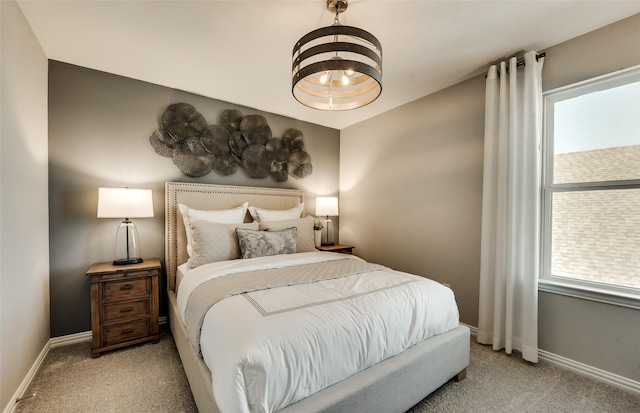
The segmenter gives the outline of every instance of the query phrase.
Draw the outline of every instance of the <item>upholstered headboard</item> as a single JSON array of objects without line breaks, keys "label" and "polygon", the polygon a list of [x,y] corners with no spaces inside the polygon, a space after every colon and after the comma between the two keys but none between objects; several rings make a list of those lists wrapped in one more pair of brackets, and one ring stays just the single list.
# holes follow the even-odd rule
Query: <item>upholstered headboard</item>
[{"label": "upholstered headboard", "polygon": [[[165,185],[165,242],[165,261],[167,277],[167,287],[170,291],[175,289],[176,272],[177,267],[188,260],[186,249],[186,235],[183,220],[177,204],[183,204],[195,209],[206,210],[228,209],[239,206],[246,201],[249,205],[261,208],[278,210],[292,208],[304,202],[304,192],[300,190],[248,187],[187,183],[168,182]],[[251,219],[248,213],[244,220],[249,223]]]}]

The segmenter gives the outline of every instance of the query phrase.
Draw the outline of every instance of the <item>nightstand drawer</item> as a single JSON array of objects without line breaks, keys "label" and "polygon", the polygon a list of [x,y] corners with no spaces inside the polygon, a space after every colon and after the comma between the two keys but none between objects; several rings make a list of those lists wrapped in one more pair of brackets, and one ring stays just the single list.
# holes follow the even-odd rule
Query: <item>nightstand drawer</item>
[{"label": "nightstand drawer", "polygon": [[104,327],[104,345],[108,345],[147,336],[150,334],[149,324],[149,320],[143,320],[141,321],[117,325],[106,327]]},{"label": "nightstand drawer", "polygon": [[141,300],[126,302],[118,302],[104,305],[104,321],[105,323],[116,320],[131,317],[135,317],[141,315],[146,315],[150,314],[149,304],[149,300],[145,298]]},{"label": "nightstand drawer", "polygon": [[147,278],[130,280],[114,281],[106,282],[104,286],[104,299],[110,301],[140,296],[148,296],[149,292],[149,286]]}]

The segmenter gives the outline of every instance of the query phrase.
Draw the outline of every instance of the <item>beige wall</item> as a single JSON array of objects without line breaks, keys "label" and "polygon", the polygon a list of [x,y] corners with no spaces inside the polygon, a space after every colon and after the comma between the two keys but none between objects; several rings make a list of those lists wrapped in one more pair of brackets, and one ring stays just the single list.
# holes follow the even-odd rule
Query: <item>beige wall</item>
[{"label": "beige wall", "polygon": [[[90,308],[89,285],[84,272],[95,262],[113,260],[116,229],[120,219],[96,219],[98,186],[125,186],[153,189],[155,218],[134,220],[140,236],[142,256],[164,258],[164,182],[169,181],[197,182],[249,186],[262,186],[304,189],[308,196],[306,212],[313,214],[316,195],[337,195],[339,180],[339,131],[332,129],[144,82],[59,62],[51,61],[49,69],[49,146],[51,293],[51,336],[55,337],[90,330]],[[313,174],[301,180],[290,177],[286,183],[277,183],[271,178],[251,179],[241,170],[228,178],[212,172],[202,178],[189,178],[181,174],[170,159],[157,155],[147,139],[160,125],[160,117],[168,105],[178,102],[190,103],[205,116],[208,124],[218,124],[219,114],[226,109],[239,109],[244,115],[259,114],[265,116],[274,136],[281,136],[289,127],[303,131],[306,148],[312,159]],[[161,297],[161,314],[163,313],[164,293]]]},{"label": "beige wall", "polygon": [[12,397],[49,340],[49,282],[47,172],[47,59],[15,1],[1,1],[0,6],[0,49],[2,53],[0,67],[1,82],[0,93],[0,233],[0,410],[14,405]]},{"label": "beige wall", "polygon": [[[484,76],[481,75],[341,131],[340,169],[340,231],[341,241],[355,245],[356,253],[369,260],[427,276],[441,282],[450,284],[456,294],[462,322],[477,327],[480,247],[484,116]],[[542,349],[635,380],[640,380],[640,354],[637,350],[640,339],[640,311],[540,292],[539,344]],[[543,71],[543,86],[547,90],[640,64],[640,14],[548,49]]]},{"label": "beige wall", "polygon": [[478,282],[483,149],[484,83],[483,78],[475,78],[341,131],[340,228],[341,242],[355,245],[355,253],[363,258],[401,270],[419,274],[451,285],[457,297],[462,322],[477,326]]}]

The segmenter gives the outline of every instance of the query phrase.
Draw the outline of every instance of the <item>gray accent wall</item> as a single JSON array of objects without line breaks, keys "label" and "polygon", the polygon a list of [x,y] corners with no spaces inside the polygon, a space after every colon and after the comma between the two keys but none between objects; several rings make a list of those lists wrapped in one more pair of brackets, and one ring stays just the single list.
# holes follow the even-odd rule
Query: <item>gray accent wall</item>
[{"label": "gray accent wall", "polygon": [[47,153],[47,59],[16,1],[4,1],[0,1],[0,48],[2,55],[0,63],[0,262],[0,410],[5,411],[13,407],[13,397],[49,340],[49,269],[48,236]]},{"label": "gray accent wall", "polygon": [[[479,286],[485,75],[481,75],[341,131],[340,169],[340,233],[342,242],[356,245],[356,252],[367,260],[423,275],[451,285],[456,295],[462,322],[477,327]],[[540,349],[640,382],[640,311],[546,292],[539,292],[539,345]],[[640,64],[640,15],[636,15],[596,31],[547,49],[543,72],[543,88],[548,90]]]},{"label": "gray accent wall", "polygon": [[[338,195],[339,175],[339,131],[197,95],[128,78],[50,60],[49,69],[49,184],[51,292],[51,336],[55,337],[90,330],[90,302],[88,281],[84,274],[93,263],[113,260],[116,230],[121,220],[96,218],[98,186],[151,188],[153,192],[155,218],[134,220],[140,234],[142,256],[164,258],[164,182],[169,181],[196,182],[232,185],[305,189],[307,195],[306,212],[313,215],[315,207],[315,196]],[[237,109],[245,115],[260,114],[266,118],[275,136],[281,136],[289,127],[303,131],[306,147],[312,159],[313,173],[301,181],[290,176],[286,183],[277,183],[272,178],[252,179],[242,170],[231,176],[225,177],[213,172],[201,178],[187,178],[175,167],[171,159],[157,155],[147,139],[160,125],[160,117],[168,105],[180,102],[190,103],[205,116],[208,124],[218,124],[219,115],[225,109]],[[161,315],[165,313],[164,283],[161,287]]]}]

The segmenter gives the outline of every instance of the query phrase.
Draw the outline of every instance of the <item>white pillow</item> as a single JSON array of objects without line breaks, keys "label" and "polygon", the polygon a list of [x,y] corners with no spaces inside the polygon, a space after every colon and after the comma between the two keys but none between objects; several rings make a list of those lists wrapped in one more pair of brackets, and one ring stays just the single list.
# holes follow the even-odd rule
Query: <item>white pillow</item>
[{"label": "white pillow", "polygon": [[297,253],[306,252],[316,252],[314,236],[314,219],[311,215],[306,217],[292,220],[274,221],[260,221],[260,230],[273,231],[277,231],[293,227],[297,227],[297,246],[296,251]]},{"label": "white pillow", "polygon": [[191,222],[191,231],[193,238],[193,256],[189,259],[190,267],[194,268],[208,263],[241,258],[241,254],[236,233],[237,228],[252,230],[258,230],[259,226],[258,222],[239,224],[221,224],[200,220]]},{"label": "white pillow", "polygon": [[248,206],[248,202],[246,202],[238,207],[230,209],[220,210],[198,210],[190,208],[183,204],[179,204],[178,206],[183,218],[187,241],[187,250],[189,257],[193,256],[193,252],[191,228],[191,221],[202,220],[222,224],[239,224],[244,223],[244,219]]},{"label": "white pillow", "polygon": [[297,206],[293,208],[285,210],[271,210],[259,208],[251,206],[248,207],[250,214],[255,221],[280,221],[284,220],[297,219],[301,217],[301,214],[304,208],[304,203],[302,203]]}]

